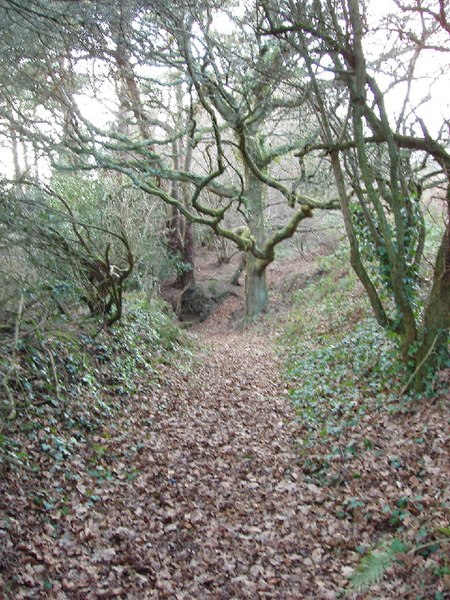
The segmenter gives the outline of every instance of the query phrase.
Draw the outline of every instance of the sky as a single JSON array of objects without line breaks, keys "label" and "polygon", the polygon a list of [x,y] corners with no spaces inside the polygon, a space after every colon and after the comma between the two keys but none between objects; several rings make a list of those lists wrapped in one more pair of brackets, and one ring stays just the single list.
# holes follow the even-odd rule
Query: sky
[{"label": "sky", "polygon": [[[416,79],[411,96],[414,103],[419,104],[424,97],[430,95],[428,102],[417,108],[417,116],[422,117],[433,135],[445,120],[449,118],[450,112],[450,78],[445,68],[449,63],[450,53],[440,53],[433,51],[427,51],[422,54],[417,64]],[[105,73],[102,69],[101,65],[97,63],[95,81],[103,80],[105,82],[97,93],[97,99],[89,92],[77,96],[77,102],[82,112],[98,126],[105,127],[113,115],[116,106],[114,86],[106,81]],[[393,0],[371,0],[369,4],[370,18],[374,25],[382,20],[385,15],[395,7]],[[406,88],[405,84],[396,88],[387,95],[387,104],[393,114],[398,114],[402,105]],[[0,171],[8,176],[12,176],[12,153],[6,141],[0,142]],[[368,51],[373,48],[377,54],[384,47],[392,47],[392,39],[384,32],[374,33],[368,39]],[[216,19],[215,27],[225,33],[232,32],[233,23],[224,13]],[[389,83],[389,76],[381,76],[381,84],[387,87]],[[445,71],[440,77],[436,77],[436,72],[440,70]],[[385,62],[385,69],[390,70],[389,61]]]}]

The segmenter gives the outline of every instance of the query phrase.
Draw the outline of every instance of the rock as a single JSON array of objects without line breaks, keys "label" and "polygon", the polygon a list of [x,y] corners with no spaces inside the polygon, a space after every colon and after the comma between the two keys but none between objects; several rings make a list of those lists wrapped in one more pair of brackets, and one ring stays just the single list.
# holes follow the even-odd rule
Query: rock
[{"label": "rock", "polygon": [[205,321],[218,306],[231,295],[236,295],[236,293],[232,288],[231,284],[213,279],[191,285],[183,292],[179,301],[179,305],[178,316],[182,322],[196,323]]}]

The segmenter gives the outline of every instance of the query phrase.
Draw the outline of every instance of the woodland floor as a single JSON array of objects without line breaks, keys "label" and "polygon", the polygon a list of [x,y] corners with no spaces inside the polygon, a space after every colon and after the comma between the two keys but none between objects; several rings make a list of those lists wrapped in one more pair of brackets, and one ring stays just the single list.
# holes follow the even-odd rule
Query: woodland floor
[{"label": "woodland floor", "polygon": [[[344,458],[330,468],[339,476],[339,484],[321,485],[306,474],[301,449],[303,432],[287,396],[268,324],[241,330],[230,327],[230,319],[241,308],[241,297],[230,297],[207,322],[192,328],[201,348],[191,369],[177,372],[166,367],[158,381],[144,385],[132,400],[123,403],[122,411],[61,467],[44,464],[38,481],[26,473],[21,480],[11,473],[0,486],[0,511],[9,522],[0,539],[0,591],[3,582],[5,598],[26,599],[43,598],[92,600],[100,598],[146,599],[155,598],[188,599],[337,598],[347,588],[348,577],[360,560],[357,545],[370,545],[391,532],[387,517],[381,514],[382,501],[420,493],[426,506],[435,506],[435,525],[446,523],[440,507],[444,498],[446,459],[442,406],[432,403],[411,415],[384,416],[348,434],[358,446],[365,439],[380,452],[367,452],[349,466]],[[407,573],[413,568],[426,572],[425,559],[411,554],[404,557],[403,565],[369,595],[350,593],[350,598],[416,598],[420,579],[408,581]],[[29,498],[41,488],[52,491],[59,500],[53,507],[39,506]],[[347,499],[362,498],[366,509],[377,514],[369,524],[356,503],[348,509]],[[428,435],[419,451],[412,439],[420,435],[426,418]],[[435,587],[423,590],[423,598],[434,598]],[[394,448],[398,464],[393,465],[387,447]],[[353,469],[361,473],[357,480],[351,476]],[[416,476],[420,465],[425,471],[421,477]],[[350,511],[344,519],[339,509]]]}]

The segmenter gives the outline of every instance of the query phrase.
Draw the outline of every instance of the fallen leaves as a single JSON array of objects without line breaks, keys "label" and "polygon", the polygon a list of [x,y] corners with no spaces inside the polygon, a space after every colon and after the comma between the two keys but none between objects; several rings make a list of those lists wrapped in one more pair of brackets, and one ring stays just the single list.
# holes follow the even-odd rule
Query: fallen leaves
[{"label": "fallen leaves", "polygon": [[[46,453],[42,472],[24,475],[20,482],[12,471],[1,484],[0,584],[15,600],[41,598],[94,600],[98,598],[150,599],[311,598],[330,600],[343,593],[360,560],[359,545],[368,548],[377,540],[392,533],[391,517],[398,497],[420,498],[423,513],[412,500],[407,507],[411,539],[431,517],[435,526],[448,526],[442,506],[445,500],[444,483],[437,478],[444,472],[445,442],[441,426],[444,407],[427,407],[427,436],[418,448],[415,441],[424,429],[420,409],[416,414],[387,416],[377,422],[372,418],[345,434],[339,442],[343,451],[328,462],[326,484],[304,467],[308,458],[298,441],[302,439],[302,424],[297,422],[278,373],[277,360],[265,338],[252,330],[236,333],[229,330],[226,321],[236,299],[232,298],[213,321],[198,327],[196,334],[206,347],[189,376],[163,366],[159,381],[152,386],[143,381],[141,392],[123,404],[119,415],[90,437],[79,438],[76,452],[68,456],[59,471]],[[409,599],[406,575],[400,572],[379,586],[378,597],[394,598],[399,589]],[[411,570],[423,566],[423,556],[409,556]],[[321,464],[324,448],[313,458]],[[47,439],[44,429],[36,443]],[[382,512],[389,505],[391,513]]]}]

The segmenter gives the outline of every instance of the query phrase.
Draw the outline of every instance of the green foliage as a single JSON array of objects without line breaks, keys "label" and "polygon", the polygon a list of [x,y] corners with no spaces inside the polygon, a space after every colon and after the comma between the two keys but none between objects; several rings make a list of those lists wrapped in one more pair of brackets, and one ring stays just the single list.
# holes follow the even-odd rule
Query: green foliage
[{"label": "green foliage", "polygon": [[[380,233],[382,229],[376,210],[366,205],[363,209],[359,203],[354,202],[351,206],[353,221],[353,230],[357,239],[360,252],[372,280],[379,289],[382,297],[388,298],[392,291],[392,271],[395,266],[390,257],[386,245],[386,241]],[[416,193],[407,198],[403,198],[403,206],[399,211],[403,227],[405,228],[403,240],[405,251],[404,259],[405,267],[403,278],[406,294],[413,304],[418,299],[418,277],[417,252],[420,245],[420,236],[423,219],[420,200]],[[398,233],[391,218],[390,234],[395,243]],[[378,239],[374,236],[373,227],[378,233]],[[372,222],[372,228],[368,223]]]},{"label": "green foliage", "polygon": [[361,591],[367,590],[372,585],[381,579],[384,575],[386,570],[391,566],[398,556],[406,551],[405,545],[398,539],[394,539],[388,544],[383,544],[381,548],[377,550],[370,551],[362,558],[359,566],[351,578],[352,585],[356,590]]},{"label": "green foliage", "polygon": [[288,377],[297,384],[291,389],[291,396],[301,415],[313,427],[319,427],[330,414],[336,416],[336,422],[341,422],[355,413],[361,399],[365,397],[380,397],[385,395],[390,383],[390,379],[396,370],[391,347],[380,329],[372,321],[368,320],[357,325],[354,332],[329,345],[326,336],[316,341],[316,348],[304,347],[291,354],[289,358]]},{"label": "green foliage", "polygon": [[[386,575],[386,571],[397,561],[401,562],[402,556],[408,551],[409,553],[414,552],[428,559],[426,564],[427,568],[431,570],[435,576],[439,578],[448,576],[450,572],[448,564],[437,564],[428,557],[438,551],[444,543],[448,543],[449,537],[423,544],[418,540],[417,545],[409,549],[407,545],[399,538],[395,538],[389,541],[385,540],[375,548],[367,552],[361,559],[360,563],[350,579],[352,588],[356,591],[366,591],[373,585],[382,579]],[[422,531],[423,536],[427,536],[428,532]],[[405,499],[399,499],[399,504]]]},{"label": "green foliage", "polygon": [[[55,174],[52,179],[52,184],[55,191],[62,196],[71,207],[79,216],[81,221],[86,222],[92,225],[99,225],[99,220],[102,210],[108,199],[107,192],[106,181],[81,174],[73,175],[61,174]],[[54,205],[54,209],[61,209],[59,203],[55,200]]]},{"label": "green foliage", "polygon": [[162,300],[156,299],[148,300],[137,297],[129,306],[122,323],[120,323],[115,331],[112,343],[108,348],[103,345],[102,350],[103,361],[108,355],[111,362],[111,370],[116,373],[117,383],[117,391],[129,393],[133,391],[138,377],[143,373],[153,375],[157,374],[157,368],[160,363],[171,364],[176,354],[181,358],[189,353],[187,337],[183,334]]},{"label": "green foliage", "polygon": [[188,272],[192,269],[191,265],[184,262],[178,253],[175,254],[167,252],[163,254],[164,258],[161,262],[158,269],[157,274],[157,279],[163,281],[161,280],[169,279],[176,275],[180,275],[184,273]]},{"label": "green foliage", "polygon": [[[44,186],[38,187],[30,184],[20,193],[12,186],[3,185],[0,202],[5,211],[0,211],[0,231],[4,231],[4,235],[0,235],[0,250],[6,259],[1,279],[15,283],[7,309],[17,307],[17,298],[24,295],[25,305],[32,305],[46,315],[45,319],[51,318],[56,313],[62,313],[68,318],[80,319],[79,305],[89,305],[91,313],[96,313],[100,318],[104,317],[103,310],[111,309],[120,318],[122,282],[129,276],[133,266],[133,256],[128,242],[119,229],[109,230],[95,222],[91,223],[72,206],[74,191],[69,190],[65,196],[65,189],[57,191]],[[79,189],[80,195],[87,194],[86,188],[94,183],[81,180],[85,185]],[[33,314],[34,320],[40,320],[40,315]]]},{"label": "green foliage", "polygon": [[432,206],[428,206],[428,213],[424,215],[425,201],[420,192],[420,186],[416,186],[411,182],[411,189],[387,197],[381,184],[371,195],[359,190],[350,206],[353,236],[358,252],[357,261],[365,272],[364,278],[370,280],[372,304],[385,328],[398,339],[398,360],[407,364],[413,374],[406,384],[405,390],[413,385],[417,391],[424,391],[448,358],[448,347],[445,342],[448,336],[448,320],[446,307],[448,300],[446,286],[437,286],[432,283],[439,275],[442,262],[437,253],[443,239],[445,219],[435,214]]},{"label": "green foliage", "polygon": [[[113,177],[94,178],[80,175],[68,176],[66,174],[53,177],[54,186],[59,193],[66,198],[82,221],[94,226],[107,228],[116,231],[124,232],[137,259],[136,269],[130,281],[129,287],[149,292],[163,279],[170,277],[186,268],[180,260],[168,251],[166,243],[166,213],[163,207],[146,193],[126,184],[120,185],[120,179]],[[96,233],[101,239],[101,232]]]},{"label": "green foliage", "polygon": [[[160,300],[146,301],[141,294],[126,304],[124,318],[114,331],[102,331],[96,337],[92,331],[69,329],[65,321],[47,331],[38,330],[19,338],[15,369],[10,370],[11,357],[6,346],[0,354],[0,371],[9,373],[8,388],[14,393],[16,418],[7,419],[10,409],[4,386],[0,391],[0,412],[4,424],[0,439],[0,471],[8,462],[29,464],[31,459],[28,452],[28,444],[35,444],[55,462],[62,465],[67,456],[75,452],[77,445],[86,433],[96,430],[104,420],[110,418],[126,398],[137,390],[138,385],[144,385],[158,378],[160,365],[165,364],[180,368],[187,364],[191,354],[185,333],[178,327],[164,303]],[[101,456],[102,448],[99,444],[93,448],[97,456]]]},{"label": "green foliage", "polygon": [[[389,526],[398,531],[402,530],[404,521],[412,515],[411,510],[417,513],[423,510],[423,506],[420,501],[420,499],[412,499],[405,497],[399,497],[393,506],[387,505],[383,506],[382,512],[387,518]],[[401,466],[398,462],[395,457],[391,457],[391,462],[395,467],[396,463]]]},{"label": "green foliage", "polygon": [[397,347],[394,340],[388,338],[384,330],[372,319],[363,293],[357,284],[355,276],[341,265],[345,254],[341,248],[336,254],[323,260],[321,264],[324,273],[318,282],[312,283],[296,295],[295,301],[298,306],[280,341],[286,351],[286,375],[290,385],[290,393],[300,420],[308,426],[309,442],[337,435],[348,425],[354,425],[365,411],[365,402],[370,401],[385,402],[393,399],[401,387],[403,368],[396,360]]}]

